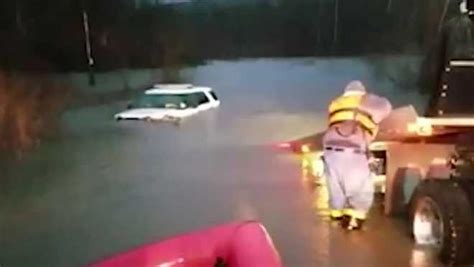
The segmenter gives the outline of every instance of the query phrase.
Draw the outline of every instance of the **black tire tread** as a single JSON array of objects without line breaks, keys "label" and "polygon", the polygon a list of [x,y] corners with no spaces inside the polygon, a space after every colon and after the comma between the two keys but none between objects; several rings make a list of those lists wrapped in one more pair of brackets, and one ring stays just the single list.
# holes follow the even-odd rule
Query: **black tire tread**
[{"label": "black tire tread", "polygon": [[473,223],[472,208],[468,198],[465,192],[455,180],[426,179],[419,184],[416,189],[412,198],[410,210],[410,221],[413,226],[413,220],[414,210],[416,206],[416,202],[423,197],[429,197],[437,204],[444,222],[444,238],[443,236],[444,245],[439,254],[440,260],[446,264],[465,264],[474,261],[473,253],[474,249],[473,230],[474,225]]}]

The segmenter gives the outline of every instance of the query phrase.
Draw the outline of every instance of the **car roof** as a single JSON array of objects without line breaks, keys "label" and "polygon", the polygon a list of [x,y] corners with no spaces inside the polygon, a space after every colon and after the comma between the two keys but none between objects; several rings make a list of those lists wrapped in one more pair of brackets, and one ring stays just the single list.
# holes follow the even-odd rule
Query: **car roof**
[{"label": "car roof", "polygon": [[152,88],[145,91],[145,94],[151,95],[152,94],[190,94],[200,92],[209,92],[213,90],[209,87],[198,87],[194,86],[191,84],[157,84]]}]

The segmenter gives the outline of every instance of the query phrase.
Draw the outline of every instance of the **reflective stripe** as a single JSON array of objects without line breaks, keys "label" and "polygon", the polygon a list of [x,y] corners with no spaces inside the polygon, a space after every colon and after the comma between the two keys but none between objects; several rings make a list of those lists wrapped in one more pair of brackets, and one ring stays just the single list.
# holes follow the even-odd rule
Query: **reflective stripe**
[{"label": "reflective stripe", "polygon": [[343,212],[344,215],[347,215],[357,219],[365,220],[367,216],[366,212],[356,210],[352,209],[344,209]]},{"label": "reflective stripe", "polygon": [[331,113],[333,115],[330,115],[330,123],[337,121],[355,120],[355,118],[356,114],[355,114],[354,110],[350,110],[344,109],[346,110],[343,110]]},{"label": "reflective stripe", "polygon": [[367,117],[371,120],[373,121],[371,114],[365,111],[358,109],[358,107],[353,107],[349,108],[343,108],[335,110],[329,114],[331,115],[329,116],[335,115],[333,114],[345,111],[349,111],[352,112],[357,111],[358,114],[361,114]]},{"label": "reflective stripe", "polygon": [[356,120],[360,122],[360,123],[368,128],[372,129],[376,129],[377,128],[377,124],[374,122],[372,118],[359,112],[354,116],[356,116]]},{"label": "reflective stripe", "polygon": [[351,95],[347,96],[342,96],[338,98],[331,103],[329,107],[329,124],[332,125],[346,121],[357,121],[361,127],[371,135],[375,136],[377,129],[377,125],[370,114],[366,112],[359,109],[361,101],[363,96],[359,95]]},{"label": "reflective stripe", "polygon": [[330,213],[330,217],[335,218],[339,218],[343,216],[344,214],[342,210],[331,210]]},{"label": "reflective stripe", "polygon": [[329,108],[329,113],[331,114],[337,111],[345,109],[354,109],[358,108],[361,102],[363,95],[350,95],[348,96],[342,96],[334,100],[331,104]]}]

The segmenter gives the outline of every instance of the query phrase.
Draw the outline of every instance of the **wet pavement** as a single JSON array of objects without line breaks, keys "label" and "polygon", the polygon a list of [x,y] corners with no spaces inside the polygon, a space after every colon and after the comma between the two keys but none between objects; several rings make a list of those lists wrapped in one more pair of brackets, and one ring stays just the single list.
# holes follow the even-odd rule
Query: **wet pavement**
[{"label": "wet pavement", "polygon": [[[337,94],[344,83],[355,78],[366,79],[371,86],[389,94],[391,89],[382,81],[373,78],[365,63],[354,60],[318,61],[313,59],[219,62],[187,71],[187,79],[196,84],[213,86],[223,102],[218,110],[202,113],[178,126],[168,124],[112,121],[112,115],[124,107],[124,103],[77,110],[65,115],[63,132],[60,138],[45,144],[22,163],[4,169],[0,191],[0,267],[42,266],[81,266],[112,254],[183,232],[235,220],[256,219],[262,221],[272,236],[286,266],[365,266],[437,266],[428,252],[414,248],[404,221],[382,216],[380,206],[375,206],[365,231],[350,233],[341,230],[325,218],[327,195],[323,187],[313,187],[303,180],[299,156],[275,151],[271,145],[278,141],[294,139],[324,128],[326,102]],[[409,94],[404,95],[391,91],[395,103],[406,103],[417,97]]]}]

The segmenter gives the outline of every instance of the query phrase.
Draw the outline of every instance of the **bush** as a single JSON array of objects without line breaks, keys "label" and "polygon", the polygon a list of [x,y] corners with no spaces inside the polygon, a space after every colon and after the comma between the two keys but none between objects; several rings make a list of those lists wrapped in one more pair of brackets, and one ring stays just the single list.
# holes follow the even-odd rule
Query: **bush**
[{"label": "bush", "polygon": [[0,151],[4,153],[20,156],[27,150],[39,144],[42,139],[56,133],[58,129],[58,124],[61,111],[65,106],[69,90],[68,88],[53,83],[41,75],[29,76],[28,77],[12,73],[0,72]]}]

